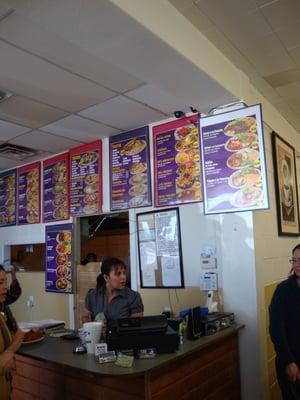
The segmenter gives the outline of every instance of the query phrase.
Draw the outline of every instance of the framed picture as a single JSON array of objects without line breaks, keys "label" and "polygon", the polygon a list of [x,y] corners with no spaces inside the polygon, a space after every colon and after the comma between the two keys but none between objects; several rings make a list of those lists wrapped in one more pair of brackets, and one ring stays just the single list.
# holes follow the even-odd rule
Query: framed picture
[{"label": "framed picture", "polygon": [[294,148],[277,134],[272,131],[272,144],[274,168],[275,184],[277,209],[278,229],[279,235],[295,236],[299,236],[299,211],[297,187],[296,167],[295,158],[295,152]]},{"label": "framed picture", "polygon": [[182,256],[180,227],[179,212],[178,208],[172,208],[159,211],[137,214],[137,225],[140,275],[141,288],[184,288]]}]

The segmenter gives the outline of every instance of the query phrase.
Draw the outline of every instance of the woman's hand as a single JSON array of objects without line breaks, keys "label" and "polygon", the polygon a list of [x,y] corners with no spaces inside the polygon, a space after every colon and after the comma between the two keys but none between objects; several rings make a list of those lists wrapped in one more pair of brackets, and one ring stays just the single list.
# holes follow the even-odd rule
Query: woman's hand
[{"label": "woman's hand", "polygon": [[289,381],[294,382],[298,379],[299,379],[300,373],[299,369],[296,363],[289,363],[285,368],[285,372]]},{"label": "woman's hand", "polygon": [[11,351],[4,351],[0,356],[0,376],[2,376],[11,371],[15,368],[15,364],[14,353]]}]

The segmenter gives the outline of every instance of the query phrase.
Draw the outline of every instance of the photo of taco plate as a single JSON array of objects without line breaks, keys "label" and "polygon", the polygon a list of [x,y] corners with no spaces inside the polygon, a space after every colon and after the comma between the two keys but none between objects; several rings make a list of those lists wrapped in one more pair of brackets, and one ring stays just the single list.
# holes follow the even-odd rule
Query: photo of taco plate
[{"label": "photo of taco plate", "polygon": [[253,168],[249,167],[251,168],[244,168],[235,172],[229,177],[229,181],[228,182],[231,187],[241,189],[239,188],[254,186],[261,186],[261,173],[259,169]]}]

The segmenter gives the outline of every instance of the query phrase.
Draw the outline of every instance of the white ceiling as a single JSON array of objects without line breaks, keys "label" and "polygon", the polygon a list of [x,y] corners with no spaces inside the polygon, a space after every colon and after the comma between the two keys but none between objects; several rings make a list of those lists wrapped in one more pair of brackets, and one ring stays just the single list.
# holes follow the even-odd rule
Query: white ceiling
[{"label": "white ceiling", "polygon": [[300,134],[300,0],[169,0],[185,17],[213,43],[239,68],[245,72],[255,86],[281,113],[294,127]]},{"label": "white ceiling", "polygon": [[[0,104],[0,143],[6,142],[32,148],[38,151],[37,155],[26,160],[41,159],[83,143],[112,135],[171,116],[176,108],[188,112],[190,105],[205,113],[213,107],[238,100],[204,73],[113,4],[108,0],[43,0],[0,0],[0,89],[10,91],[14,95]],[[249,76],[253,83],[286,117],[300,131],[300,0],[198,0],[169,0],[172,4]],[[13,159],[0,157],[0,171],[24,163]]]},{"label": "white ceiling", "polygon": [[110,2],[106,0],[89,0],[88,4],[81,0],[0,0],[0,89],[13,93],[12,97],[0,103],[0,144],[4,142],[28,147],[38,151],[37,155],[22,161],[0,157],[0,171],[36,159],[42,159],[72,147],[169,117],[177,109],[189,111],[189,106],[193,106],[204,112],[217,105],[237,100],[231,94]]}]

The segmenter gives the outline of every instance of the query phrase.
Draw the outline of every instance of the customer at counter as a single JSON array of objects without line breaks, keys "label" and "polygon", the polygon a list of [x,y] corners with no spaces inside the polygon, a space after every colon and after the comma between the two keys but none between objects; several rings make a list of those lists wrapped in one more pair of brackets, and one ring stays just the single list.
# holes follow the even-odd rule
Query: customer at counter
[{"label": "customer at counter", "polygon": [[292,250],[292,257],[290,261],[292,265],[291,274],[288,279],[285,280],[278,285],[273,295],[270,306],[270,335],[275,347],[276,355],[276,368],[277,378],[282,394],[284,400],[292,400],[296,398],[295,394],[297,390],[300,397],[300,311],[300,243]]},{"label": "customer at counter", "polygon": [[8,305],[13,303],[21,296],[22,290],[17,278],[16,273],[17,270],[15,264],[14,266],[14,262],[12,262],[12,267],[10,271],[11,275],[11,283],[6,296],[5,305]]},{"label": "customer at counter", "polygon": [[97,278],[97,285],[95,289],[90,289],[87,294],[85,300],[85,308],[83,312],[82,319],[83,323],[96,320],[103,319],[99,316],[103,315],[108,320],[112,320],[124,317],[136,317],[143,316],[143,303],[140,294],[126,287],[126,266],[124,262],[117,258],[109,258],[102,262],[101,269],[101,273]]},{"label": "customer at counter", "polygon": [[0,388],[1,400],[9,400],[11,392],[11,372],[13,369],[15,364],[14,357],[16,352],[22,344],[24,333],[18,329],[16,322],[9,308],[5,303],[8,290],[6,272],[2,265],[0,265]]}]

